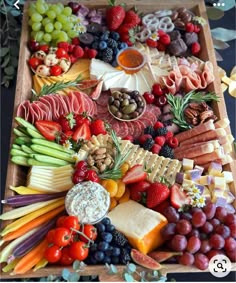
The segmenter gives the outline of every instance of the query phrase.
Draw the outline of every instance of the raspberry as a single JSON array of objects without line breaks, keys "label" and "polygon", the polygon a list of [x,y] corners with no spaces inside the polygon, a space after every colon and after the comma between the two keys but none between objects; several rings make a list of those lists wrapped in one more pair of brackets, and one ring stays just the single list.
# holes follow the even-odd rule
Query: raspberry
[{"label": "raspberry", "polygon": [[150,38],[149,37],[146,41],[146,43],[149,47],[156,48],[157,46],[157,41],[155,41]]},{"label": "raspberry", "polygon": [[160,145],[158,146],[163,146],[164,145],[166,140],[164,136],[157,136],[154,140],[156,144]]},{"label": "raspberry", "polygon": [[171,137],[173,138],[168,139],[167,144],[168,142],[168,145],[172,148],[176,148],[177,147],[179,143],[177,138],[175,137]]},{"label": "raspberry", "polygon": [[76,37],[72,39],[71,43],[74,45],[78,46],[80,43],[79,39],[80,38]]},{"label": "raspberry", "polygon": [[153,94],[148,92],[145,92],[143,95],[144,99],[146,100],[147,104],[152,104],[153,103],[155,98]]},{"label": "raspberry", "polygon": [[201,29],[199,25],[194,25],[194,31],[195,33],[199,33]]},{"label": "raspberry", "polygon": [[68,53],[73,53],[75,46],[74,44],[69,44],[68,49]]},{"label": "raspberry", "polygon": [[161,88],[160,84],[157,83],[153,85],[152,88],[152,92],[155,96],[159,96],[163,95],[163,92]]},{"label": "raspberry", "polygon": [[164,126],[162,122],[158,121],[154,124],[154,128],[155,130],[159,128],[163,128]]},{"label": "raspberry", "polygon": [[73,51],[73,54],[76,58],[80,58],[84,56],[84,51],[80,46],[76,46]]},{"label": "raspberry", "polygon": [[152,136],[149,134],[145,134],[141,136],[140,135],[139,142],[142,144],[144,144],[147,139],[151,138],[152,140]]},{"label": "raspberry", "polygon": [[76,62],[77,60],[77,58],[71,54],[69,55],[70,59],[70,60],[72,64]]},{"label": "raspberry", "polygon": [[161,150],[161,146],[158,144],[154,144],[151,149],[151,152],[155,154],[159,154],[160,150]]},{"label": "raspberry", "polygon": [[134,137],[132,135],[128,135],[122,139],[126,140],[130,140],[128,141],[133,142],[134,141]]},{"label": "raspberry", "polygon": [[57,45],[58,48],[63,48],[67,53],[69,50],[69,43],[67,42],[59,42]]},{"label": "raspberry", "polygon": [[201,49],[201,47],[199,43],[198,42],[194,42],[191,46],[191,51],[193,55],[195,55],[199,53]]},{"label": "raspberry", "polygon": [[157,47],[158,51],[162,51],[161,52],[166,50],[166,45],[162,44],[164,43],[159,42],[158,43]]},{"label": "raspberry", "polygon": [[170,36],[167,34],[165,34],[160,37],[160,42],[165,45],[169,45],[171,41]]},{"label": "raspberry", "polygon": [[186,32],[191,32],[189,33],[194,32],[194,24],[190,22],[189,22],[185,24],[185,28]]},{"label": "raspberry", "polygon": [[89,59],[95,58],[98,52],[96,52],[98,51],[94,49],[90,49],[87,51],[87,55]]},{"label": "raspberry", "polygon": [[174,136],[173,132],[170,131],[166,133],[168,134],[165,135],[166,142],[167,141],[173,137]]}]

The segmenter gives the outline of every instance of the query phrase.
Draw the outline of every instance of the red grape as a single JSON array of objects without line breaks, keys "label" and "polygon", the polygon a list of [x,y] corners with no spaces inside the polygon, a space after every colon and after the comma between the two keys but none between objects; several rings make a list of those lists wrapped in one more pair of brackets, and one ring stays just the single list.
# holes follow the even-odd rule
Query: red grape
[{"label": "red grape", "polygon": [[226,251],[226,254],[232,262],[236,262],[236,254],[235,250],[230,250],[232,251]]},{"label": "red grape", "polygon": [[191,220],[192,219],[192,215],[188,212],[184,212],[180,214],[180,218],[182,219]]},{"label": "red grape", "polygon": [[185,236],[177,234],[177,235],[174,236],[171,241],[171,247],[172,247],[174,251],[184,251],[186,249],[187,245],[187,240]]},{"label": "red grape", "polygon": [[200,240],[204,240],[208,238],[207,234],[205,233],[200,233],[200,237],[199,235]]},{"label": "red grape", "polygon": [[225,240],[224,239],[221,235],[217,234],[213,234],[210,238],[209,241],[210,245],[215,249],[221,249],[223,248],[225,244]]},{"label": "red grape", "polygon": [[191,237],[191,236],[200,237],[200,233],[198,229],[195,228],[193,229],[192,230],[189,234],[188,236]]},{"label": "red grape", "polygon": [[201,231],[207,234],[211,233],[213,230],[213,226],[210,222],[206,221],[204,225],[201,227]]},{"label": "red grape", "polygon": [[175,235],[176,225],[175,223],[168,223],[168,224],[164,226],[161,230],[161,235],[162,233],[163,238],[167,240],[173,238],[171,237]]},{"label": "red grape", "polygon": [[167,218],[168,222],[173,223],[174,223],[178,222],[180,217],[179,214],[174,207],[170,206],[169,206],[165,208],[163,212],[164,216]]},{"label": "red grape", "polygon": [[201,242],[199,238],[193,236],[188,239],[187,247],[187,251],[193,254],[197,252],[199,250],[201,246]]},{"label": "red grape", "polygon": [[236,242],[234,238],[230,237],[229,236],[226,240],[225,238],[225,243],[224,248],[226,251],[226,252],[230,251],[234,251],[236,254]]},{"label": "red grape", "polygon": [[195,266],[201,270],[204,270],[208,268],[209,261],[208,257],[201,253],[199,253],[194,256],[195,260]]},{"label": "red grape", "polygon": [[176,229],[177,233],[178,233],[182,235],[186,235],[191,232],[192,228],[192,226],[188,220],[182,219],[178,221],[176,225]]},{"label": "red grape", "polygon": [[232,213],[229,213],[225,218],[225,224],[228,226],[232,224],[236,224],[236,215]]},{"label": "red grape", "polygon": [[208,240],[203,240],[201,243],[200,252],[204,254],[210,251],[211,249],[211,247]]},{"label": "red grape", "polygon": [[217,226],[215,230],[216,233],[220,235],[225,239],[229,237],[230,235],[230,228],[223,224],[221,224]]},{"label": "red grape", "polygon": [[201,210],[199,211],[194,212],[192,219],[192,223],[194,227],[200,227],[204,225],[206,221],[206,217],[205,212],[204,214]]},{"label": "red grape", "polygon": [[184,253],[183,254],[183,255],[179,257],[179,263],[185,265],[189,266],[193,264],[194,262],[194,256],[190,253],[186,252]]},{"label": "red grape", "polygon": [[221,221],[222,222],[224,222],[224,220],[227,215],[227,211],[224,207],[220,207],[220,206],[216,208],[216,210],[215,217]]},{"label": "red grape", "polygon": [[236,238],[236,224],[233,224],[229,225],[229,227],[231,232],[231,236],[235,238]]},{"label": "red grape", "polygon": [[218,219],[214,218],[209,221],[213,226],[214,230],[220,223],[220,221]]},{"label": "red grape", "polygon": [[216,205],[214,203],[208,202],[210,203],[207,203],[205,207],[204,206],[203,210],[206,215],[207,219],[212,219],[214,217],[216,210]]},{"label": "red grape", "polygon": [[206,253],[208,254],[206,254],[209,260],[216,255],[224,254],[223,250],[213,250],[215,249],[211,250],[208,252]]},{"label": "red grape", "polygon": [[194,214],[195,212],[202,211],[202,209],[197,207],[193,207],[191,210],[191,213]]}]

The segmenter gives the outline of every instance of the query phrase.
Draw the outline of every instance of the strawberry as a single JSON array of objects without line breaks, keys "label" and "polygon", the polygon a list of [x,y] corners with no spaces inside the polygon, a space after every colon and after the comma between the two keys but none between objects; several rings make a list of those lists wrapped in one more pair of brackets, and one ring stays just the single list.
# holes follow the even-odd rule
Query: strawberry
[{"label": "strawberry", "polygon": [[77,142],[80,140],[89,140],[91,137],[91,132],[89,127],[90,126],[85,123],[81,125],[75,130],[75,131],[72,137],[73,140]]},{"label": "strawberry", "polygon": [[75,58],[71,53],[69,56],[69,57],[72,64],[76,62],[77,60],[76,56]]},{"label": "strawberry", "polygon": [[169,130],[165,136],[166,141],[167,141],[173,137],[174,136],[173,132],[170,131]]},{"label": "strawberry", "polygon": [[70,139],[72,137],[73,133],[73,131],[67,131],[63,133],[62,132],[60,139],[60,144],[64,144],[66,140]]},{"label": "strawberry", "polygon": [[154,129],[157,129],[165,127],[164,126],[164,124],[162,122],[158,121],[154,124]]},{"label": "strawberry", "polygon": [[166,140],[164,136],[157,136],[154,140],[156,144],[161,145],[159,146],[163,146],[164,145]]},{"label": "strawberry", "polygon": [[199,25],[194,25],[194,31],[195,33],[199,33],[201,29]]},{"label": "strawberry", "polygon": [[125,140],[130,140],[128,141],[132,142],[134,141],[134,137],[131,135],[127,135],[127,136],[122,139]]},{"label": "strawberry", "polygon": [[78,58],[82,58],[84,55],[84,49],[83,51],[82,47],[78,46],[75,46],[74,50],[73,48],[73,52],[74,58],[75,56],[78,60]]},{"label": "strawberry", "polygon": [[73,38],[71,42],[72,44],[77,46],[78,45],[80,44],[79,38],[78,37],[74,37],[76,38]]},{"label": "strawberry", "polygon": [[167,144],[168,142],[168,145],[172,148],[176,148],[177,147],[179,143],[177,138],[175,137],[171,137],[173,138],[168,139]]},{"label": "strawberry", "polygon": [[77,127],[83,124],[83,123],[87,123],[89,126],[91,123],[91,119],[85,112],[82,114],[75,114],[74,117],[76,125],[76,127]]},{"label": "strawberry", "polygon": [[53,121],[47,120],[37,120],[35,123],[35,125],[37,129],[46,139],[50,141],[54,141],[61,132],[61,125],[58,123]]},{"label": "strawberry", "polygon": [[164,211],[166,207],[170,206],[170,204],[168,199],[167,199],[160,204],[152,208],[153,210],[162,214],[163,214]]},{"label": "strawberry", "polygon": [[143,170],[143,166],[138,164],[129,169],[123,177],[122,180],[125,184],[129,184],[145,180],[147,176],[147,173]]},{"label": "strawberry", "polygon": [[127,46],[132,46],[133,44],[130,40],[130,33],[133,27],[131,24],[122,24],[117,31],[119,33],[120,37],[120,41],[125,42],[129,45]]},{"label": "strawberry", "polygon": [[107,9],[106,14],[106,22],[109,30],[113,31],[118,29],[121,24],[122,24],[125,17],[125,9],[121,6],[115,6],[115,0],[110,0],[111,7]]},{"label": "strawberry", "polygon": [[89,59],[95,58],[98,52],[98,51],[94,49],[90,49],[87,51],[87,55]]},{"label": "strawberry", "polygon": [[123,20],[123,24],[129,24],[133,26],[131,27],[134,27],[138,25],[140,25],[138,24],[142,21],[141,20],[137,13],[134,12],[136,11],[130,10],[126,12],[124,22]]},{"label": "strawberry", "polygon": [[199,43],[198,42],[194,42],[191,46],[191,51],[193,55],[195,55],[199,53],[201,49],[201,47]]},{"label": "strawberry", "polygon": [[141,182],[134,183],[130,185],[129,184],[130,193],[130,197],[131,199],[139,202],[140,201],[141,201],[144,196],[143,192],[144,192],[150,187],[150,183],[147,181],[139,181]]},{"label": "strawberry", "polygon": [[64,132],[71,131],[74,127],[76,123],[76,121],[75,121],[73,113],[72,112],[66,115],[61,115],[58,120],[58,123],[61,125],[63,133]]},{"label": "strawberry", "polygon": [[165,34],[161,36],[159,41],[163,44],[165,45],[169,45],[171,41],[170,36],[167,34]]},{"label": "strawberry", "polygon": [[194,24],[190,22],[189,22],[185,24],[185,31],[190,33],[194,32]]},{"label": "strawberry", "polygon": [[165,185],[161,183],[153,183],[149,188],[147,191],[147,197],[146,204],[148,208],[153,208],[160,204],[168,198],[170,194],[170,192],[169,188]]},{"label": "strawberry", "polygon": [[71,45],[67,42],[58,42],[57,45],[58,48],[63,48],[67,53],[69,50],[69,45]]},{"label": "strawberry", "polygon": [[103,134],[103,135],[107,134],[107,133],[104,121],[102,120],[97,119],[97,120],[91,122],[90,128],[91,130],[92,135],[96,135]]},{"label": "strawberry", "polygon": [[154,40],[150,38],[149,37],[146,41],[146,43],[149,47],[154,48],[158,47],[157,46],[157,41]]},{"label": "strawberry", "polygon": [[178,209],[183,206],[185,205],[189,205],[191,201],[191,198],[187,196],[185,192],[181,190],[180,185],[176,184],[174,184],[170,189],[170,197],[171,205],[176,208]]},{"label": "strawberry", "polygon": [[153,137],[149,134],[145,134],[141,136],[140,135],[139,142],[142,144],[146,143],[145,142],[148,138],[152,138]]},{"label": "strawberry", "polygon": [[151,149],[151,152],[155,154],[159,154],[160,150],[161,150],[161,146],[157,144],[154,144]]}]

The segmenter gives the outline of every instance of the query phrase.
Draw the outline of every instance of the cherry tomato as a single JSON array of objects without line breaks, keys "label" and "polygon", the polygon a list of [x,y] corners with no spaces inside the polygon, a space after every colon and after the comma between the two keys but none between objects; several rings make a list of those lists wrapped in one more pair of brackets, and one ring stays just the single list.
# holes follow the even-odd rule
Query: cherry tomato
[{"label": "cherry tomato", "polygon": [[67,246],[70,243],[71,235],[70,231],[67,228],[61,227],[55,229],[55,234],[53,243],[56,245],[61,246],[59,247],[63,246]]},{"label": "cherry tomato", "polygon": [[43,62],[41,60],[35,57],[31,57],[28,62],[31,68],[32,67],[34,69],[35,69]]},{"label": "cherry tomato", "polygon": [[50,52],[49,51],[49,46],[46,44],[42,45],[39,47],[39,50],[41,50],[45,52],[46,53]]},{"label": "cherry tomato", "polygon": [[79,230],[80,229],[80,225],[79,222],[78,217],[74,216],[67,216],[64,221],[64,225],[62,225],[70,231],[74,233],[77,233],[74,231],[70,229],[72,228],[76,230]]},{"label": "cherry tomato", "polygon": [[60,66],[56,65],[55,65],[51,67],[50,72],[52,76],[59,76],[62,72],[62,68]]},{"label": "cherry tomato", "polygon": [[82,261],[86,259],[88,255],[89,251],[88,245],[84,242],[81,241],[77,242],[73,242],[69,248],[69,253],[73,260],[77,260]]},{"label": "cherry tomato", "polygon": [[49,243],[53,243],[54,241],[55,233],[55,229],[51,230],[49,230],[46,236],[46,238],[48,242]]},{"label": "cherry tomato", "polygon": [[61,255],[60,262],[61,265],[68,265],[72,264],[73,260],[74,261],[72,257],[71,257],[69,253],[69,249],[68,247],[64,247],[61,251]]},{"label": "cherry tomato", "polygon": [[[95,239],[96,241],[97,235],[97,230],[93,225],[85,224],[82,230],[83,233],[90,239],[94,241]],[[88,238],[87,240],[84,236],[80,235],[79,238],[80,236],[80,240],[86,242],[84,243],[88,243]]]},{"label": "cherry tomato", "polygon": [[58,48],[56,52],[56,54],[57,58],[61,58],[66,56],[67,55],[67,51],[66,53],[65,49],[61,48]]},{"label": "cherry tomato", "polygon": [[46,260],[50,263],[54,263],[59,261],[61,257],[61,251],[59,246],[54,245],[49,247],[45,250],[44,256]]},{"label": "cherry tomato", "polygon": [[64,227],[64,221],[67,216],[61,216],[57,219],[56,224],[56,226],[59,227]]}]

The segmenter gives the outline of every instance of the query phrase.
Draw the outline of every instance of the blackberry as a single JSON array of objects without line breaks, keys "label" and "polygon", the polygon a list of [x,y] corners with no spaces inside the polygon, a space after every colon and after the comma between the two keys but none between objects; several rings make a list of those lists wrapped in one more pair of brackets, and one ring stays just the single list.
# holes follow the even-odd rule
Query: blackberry
[{"label": "blackberry", "polygon": [[151,126],[147,126],[144,130],[144,134],[150,134],[153,138],[155,134],[155,129]]},{"label": "blackberry", "polygon": [[161,149],[159,153],[159,155],[164,157],[173,159],[174,157],[173,150],[170,146],[166,145],[164,145]]},{"label": "blackberry", "polygon": [[99,47],[99,41],[94,41],[92,44],[91,48],[94,49],[96,49],[96,51]]},{"label": "blackberry", "polygon": [[118,44],[117,43],[114,39],[110,38],[107,40],[108,47],[112,48],[112,49],[117,47]]},{"label": "blackberry", "polygon": [[148,150],[150,150],[152,147],[154,143],[154,140],[152,138],[148,138],[144,143],[143,145],[143,149]]},{"label": "blackberry", "polygon": [[116,245],[120,247],[124,247],[127,243],[128,245],[128,241],[127,239],[123,234],[116,230],[115,229],[112,233],[113,239],[112,237],[112,242]]},{"label": "blackberry", "polygon": [[120,263],[125,264],[126,264],[132,260],[130,254],[130,253],[127,249],[123,248],[121,250],[119,260],[120,258]]},{"label": "blackberry", "polygon": [[159,128],[155,130],[155,136],[162,136],[166,135],[168,131],[166,127],[161,127],[163,128]]},{"label": "blackberry", "polygon": [[113,50],[111,48],[107,48],[103,51],[102,55],[102,59],[103,61],[108,63],[112,61],[113,59]]},{"label": "blackberry", "polygon": [[100,35],[100,40],[106,40],[104,41],[108,40],[110,33],[109,31],[105,31],[101,33],[103,34]]},{"label": "blackberry", "polygon": [[116,32],[112,31],[111,33],[110,31],[110,37],[115,40],[117,40],[115,41],[119,40],[120,36],[118,32]]}]

